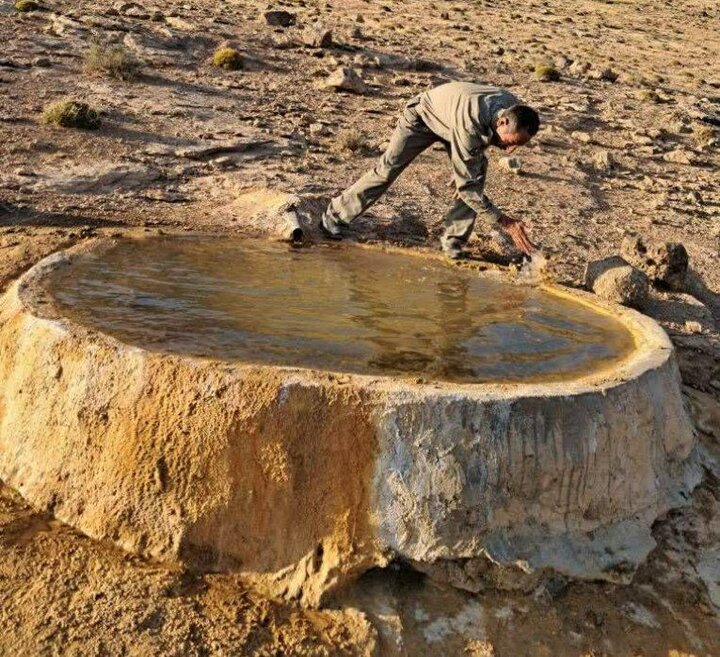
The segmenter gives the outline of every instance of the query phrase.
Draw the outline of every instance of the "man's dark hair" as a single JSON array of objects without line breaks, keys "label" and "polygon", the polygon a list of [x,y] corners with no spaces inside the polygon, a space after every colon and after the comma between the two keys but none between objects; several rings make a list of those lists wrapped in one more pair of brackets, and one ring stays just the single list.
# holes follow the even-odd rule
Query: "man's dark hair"
[{"label": "man's dark hair", "polygon": [[511,126],[514,132],[526,131],[532,137],[539,131],[540,121],[539,115],[536,110],[526,105],[522,105],[518,104],[508,108],[504,114],[509,120],[509,126]]}]

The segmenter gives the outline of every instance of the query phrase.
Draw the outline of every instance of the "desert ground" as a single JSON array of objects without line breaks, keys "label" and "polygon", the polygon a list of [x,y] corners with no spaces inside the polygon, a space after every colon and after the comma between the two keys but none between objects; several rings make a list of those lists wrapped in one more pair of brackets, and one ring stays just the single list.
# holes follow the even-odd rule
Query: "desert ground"
[{"label": "desert ground", "polygon": [[[269,232],[262,219],[239,201],[249,189],[294,196],[314,212],[371,165],[383,147],[406,99],[447,80],[479,80],[507,87],[542,114],[539,136],[517,152],[522,171],[512,171],[491,151],[488,193],[509,215],[523,219],[548,260],[547,276],[557,283],[581,287],[586,261],[618,253],[625,235],[682,243],[705,290],[702,301],[679,290],[654,289],[643,311],[661,321],[676,346],[688,407],[709,457],[704,479],[685,506],[658,520],[653,530],[657,546],[629,586],[561,580],[530,592],[489,590],[476,596],[448,589],[402,567],[368,575],[322,610],[307,610],[260,596],[233,574],[195,574],[176,565],[148,561],[94,541],[34,509],[5,485],[0,492],[0,655],[393,655],[706,657],[720,653],[720,273],[720,6],[709,0],[370,1],[265,3],[248,0],[146,3],[43,0],[29,11],[18,11],[12,1],[0,0],[0,280],[3,288],[43,256],[91,237],[141,231]],[[420,157],[378,204],[352,226],[354,240],[434,250],[453,194],[446,153],[434,147]],[[85,102],[98,111],[101,125],[92,131],[47,124],[41,119],[48,104],[69,99]],[[326,78],[340,67],[351,67],[365,83],[353,92],[327,86]],[[213,65],[213,54],[222,46],[239,52],[242,68],[232,71]],[[122,45],[123,64],[113,72],[101,59],[111,45]],[[487,246],[481,221],[473,248],[481,257]],[[268,10],[289,12],[286,27],[266,15]],[[100,63],[87,57],[92,47],[100,48]],[[330,30],[331,40],[314,38]]]}]

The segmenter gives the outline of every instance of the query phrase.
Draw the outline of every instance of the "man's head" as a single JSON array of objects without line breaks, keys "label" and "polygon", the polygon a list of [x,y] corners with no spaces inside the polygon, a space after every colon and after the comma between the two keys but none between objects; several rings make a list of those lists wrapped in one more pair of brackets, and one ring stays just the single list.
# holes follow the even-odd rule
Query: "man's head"
[{"label": "man's head", "polygon": [[516,147],[524,145],[539,131],[540,122],[538,113],[531,107],[524,105],[515,105],[499,112],[495,119],[493,144],[507,152],[512,152]]}]

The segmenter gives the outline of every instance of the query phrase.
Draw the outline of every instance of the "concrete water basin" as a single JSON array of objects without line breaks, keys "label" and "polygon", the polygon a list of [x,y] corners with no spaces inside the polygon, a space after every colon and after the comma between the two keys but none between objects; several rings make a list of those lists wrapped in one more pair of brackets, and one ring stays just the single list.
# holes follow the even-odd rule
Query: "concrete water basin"
[{"label": "concrete water basin", "polygon": [[169,237],[98,242],[56,254],[36,265],[9,289],[2,300],[0,339],[0,476],[32,502],[91,536],[111,540],[132,552],[185,562],[196,569],[240,571],[264,590],[315,606],[328,593],[368,569],[398,558],[466,589],[477,590],[489,582],[509,586],[553,571],[572,577],[626,580],[654,545],[649,528],[657,517],[681,502],[699,478],[692,430],[684,412],[672,347],[664,332],[646,316],[567,289],[520,287],[501,277],[459,269],[431,257],[344,246],[301,248],[234,237]]}]

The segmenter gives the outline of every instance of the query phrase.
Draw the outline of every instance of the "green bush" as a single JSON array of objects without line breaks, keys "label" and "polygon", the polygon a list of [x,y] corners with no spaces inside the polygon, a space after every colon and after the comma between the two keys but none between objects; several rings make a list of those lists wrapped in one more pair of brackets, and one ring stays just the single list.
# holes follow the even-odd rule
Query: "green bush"
[{"label": "green bush", "polygon": [[214,54],[212,60],[212,64],[217,67],[227,70],[239,70],[243,68],[244,64],[242,57],[235,49],[229,47],[225,47],[217,50]]},{"label": "green bush", "polygon": [[41,9],[41,6],[34,0],[16,0],[15,7],[16,11],[21,12],[28,12],[35,11]]},{"label": "green bush", "polygon": [[98,112],[85,103],[73,100],[67,100],[50,104],[44,110],[42,116],[42,122],[46,124],[83,129],[95,129],[99,127],[101,122]]},{"label": "green bush", "polygon": [[120,44],[108,45],[97,43],[93,43],[84,55],[85,70],[92,73],[97,73],[121,80],[132,80],[137,78],[141,64],[130,51]]},{"label": "green bush", "polygon": [[535,67],[534,72],[537,79],[544,82],[556,81],[560,80],[560,74],[556,68],[552,64],[546,63],[538,63]]}]

